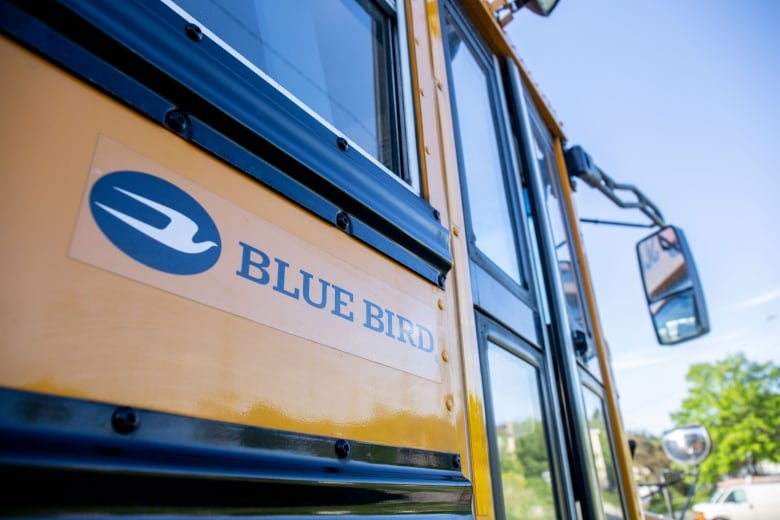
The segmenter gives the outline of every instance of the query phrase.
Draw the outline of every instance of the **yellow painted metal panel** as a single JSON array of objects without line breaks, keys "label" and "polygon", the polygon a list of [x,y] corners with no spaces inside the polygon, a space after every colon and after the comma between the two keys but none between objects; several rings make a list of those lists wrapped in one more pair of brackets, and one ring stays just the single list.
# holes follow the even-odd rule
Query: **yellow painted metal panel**
[{"label": "yellow painted metal panel", "polygon": [[417,43],[422,52],[418,52],[418,60],[428,57],[427,68],[419,63],[417,68],[422,89],[426,85],[433,94],[425,96],[423,126],[429,176],[433,176],[433,172],[441,172],[443,196],[447,203],[447,216],[451,234],[451,251],[453,258],[453,268],[448,281],[456,298],[450,304],[457,317],[460,338],[459,361],[462,366],[463,393],[460,402],[465,411],[465,430],[468,436],[461,451],[468,456],[463,470],[473,483],[475,515],[479,518],[493,518],[494,509],[483,391],[473,301],[470,282],[469,263],[455,143],[442,29],[440,23],[439,1],[412,2],[415,17],[415,34],[419,36]]},{"label": "yellow painted metal panel", "polygon": [[[461,383],[459,363],[442,362],[442,351],[458,351],[456,318],[447,293],[162,128],[6,39],[0,39],[0,64],[4,72],[0,136],[4,189],[0,197],[0,237],[3,241],[0,306],[0,386],[117,403],[206,418],[389,444],[452,452],[460,451],[464,438],[456,400]],[[186,281],[199,286],[193,295],[182,280],[161,282],[158,274],[138,280],[132,259],[122,258],[124,268],[114,268],[121,255],[91,235],[71,257],[74,238],[83,230],[78,216],[97,166],[103,137],[135,157],[197,193],[207,193],[231,206],[234,215],[259,224],[252,239],[264,244],[263,230],[298,246],[284,250],[291,265],[321,260],[319,275],[351,287],[373,285],[371,295],[392,286],[392,303],[429,316],[435,362],[420,376],[401,349],[388,361],[338,348],[316,332],[333,326],[333,316],[309,317],[292,333],[268,293],[232,294],[230,285],[196,275]],[[268,310],[268,317],[259,320],[213,301]],[[366,349],[372,348],[370,339],[363,339]],[[269,248],[289,247],[274,242]]]}]

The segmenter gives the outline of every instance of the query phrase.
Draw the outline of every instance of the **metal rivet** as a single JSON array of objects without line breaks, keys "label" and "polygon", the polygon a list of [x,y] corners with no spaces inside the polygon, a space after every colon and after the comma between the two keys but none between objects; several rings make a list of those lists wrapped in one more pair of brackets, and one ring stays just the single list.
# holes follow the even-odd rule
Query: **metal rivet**
[{"label": "metal rivet", "polygon": [[445,350],[443,350],[441,354],[442,361],[444,362],[448,362],[449,360],[449,356],[447,351]]},{"label": "metal rivet", "polygon": [[459,469],[461,465],[461,460],[459,455],[454,455],[452,458],[452,465],[454,469]]},{"label": "metal rivet", "polygon": [[348,441],[339,438],[335,445],[335,452],[338,458],[344,459],[350,454],[351,447]]},{"label": "metal rivet", "polygon": [[445,405],[448,411],[452,411],[454,407],[454,400],[452,396],[448,396],[445,401]]},{"label": "metal rivet", "polygon": [[438,298],[437,305],[440,310],[444,310],[445,306],[445,304],[443,300]]},{"label": "metal rivet", "polygon": [[439,90],[443,90],[443,83],[441,81],[437,81],[437,87]]},{"label": "metal rivet", "polygon": [[446,280],[446,276],[443,274],[439,274],[441,275],[438,275],[437,283],[440,288],[444,288],[444,287]]},{"label": "metal rivet", "polygon": [[453,226],[452,231],[453,235],[457,237],[458,236],[460,235],[460,231],[459,227],[455,226]]},{"label": "metal rivet", "polygon": [[196,24],[192,23],[187,23],[185,26],[185,31],[188,37],[193,41],[197,42],[202,40],[203,36],[202,30]]},{"label": "metal rivet", "polygon": [[346,138],[342,137],[338,137],[337,140],[337,144],[338,148],[342,151],[347,151],[349,148],[349,144]]},{"label": "metal rivet", "polygon": [[348,214],[344,212],[339,212],[336,217],[336,224],[341,230],[345,231],[349,231],[350,226],[351,222]]},{"label": "metal rivet", "polygon": [[433,216],[435,220],[439,221],[440,219],[440,214],[439,210],[435,209],[433,211]]},{"label": "metal rivet", "polygon": [[190,125],[189,118],[185,113],[178,109],[173,109],[166,113],[164,122],[166,126],[173,131],[181,134],[187,131]]},{"label": "metal rivet", "polygon": [[112,426],[117,433],[124,434],[128,434],[136,430],[140,425],[140,414],[135,410],[128,407],[119,407],[114,412],[112,416]]}]

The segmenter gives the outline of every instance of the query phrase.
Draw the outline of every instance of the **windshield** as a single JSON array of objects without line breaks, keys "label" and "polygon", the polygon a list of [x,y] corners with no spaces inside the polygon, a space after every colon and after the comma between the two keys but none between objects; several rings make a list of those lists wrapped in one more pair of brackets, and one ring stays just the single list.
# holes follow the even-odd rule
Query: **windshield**
[{"label": "windshield", "polygon": [[721,489],[718,489],[713,493],[709,499],[709,502],[714,503],[715,503],[719,502],[726,493],[727,489],[723,488],[719,488]]}]

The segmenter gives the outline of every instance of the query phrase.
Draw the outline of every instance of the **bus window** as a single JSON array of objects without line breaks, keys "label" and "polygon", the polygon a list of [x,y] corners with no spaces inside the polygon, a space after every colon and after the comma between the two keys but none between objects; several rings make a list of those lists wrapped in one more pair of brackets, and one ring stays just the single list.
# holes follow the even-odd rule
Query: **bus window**
[{"label": "bus window", "polygon": [[[440,210],[431,206],[422,194],[408,40],[404,2],[361,0],[278,2],[263,0],[224,3],[208,0],[128,0],[121,2],[24,3],[11,9],[18,20],[6,24],[13,35],[51,60],[181,137],[211,154],[443,289],[452,262]],[[79,53],[68,52],[70,43],[79,47]],[[31,31],[24,19],[41,29]]]},{"label": "bus window", "polygon": [[391,16],[370,1],[343,0],[325,3],[314,0],[294,2],[260,1],[225,4],[211,0],[176,0],[171,5],[182,9],[211,32],[217,42],[251,69],[275,82],[295,102],[301,103],[319,118],[345,135],[372,158],[411,184],[417,184],[406,167],[402,168],[398,127],[396,85],[393,68],[394,30]]}]

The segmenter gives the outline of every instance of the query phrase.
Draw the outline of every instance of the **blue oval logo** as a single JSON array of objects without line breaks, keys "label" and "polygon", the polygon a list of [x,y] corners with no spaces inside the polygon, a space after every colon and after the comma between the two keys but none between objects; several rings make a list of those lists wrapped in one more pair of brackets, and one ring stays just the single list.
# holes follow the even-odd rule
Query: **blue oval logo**
[{"label": "blue oval logo", "polygon": [[149,174],[135,171],[117,171],[105,175],[94,184],[90,192],[90,206],[93,218],[100,229],[112,243],[126,254],[141,263],[155,269],[172,274],[189,275],[204,272],[216,263],[221,253],[221,241],[218,229],[206,210],[192,197],[180,188],[165,180]]}]

